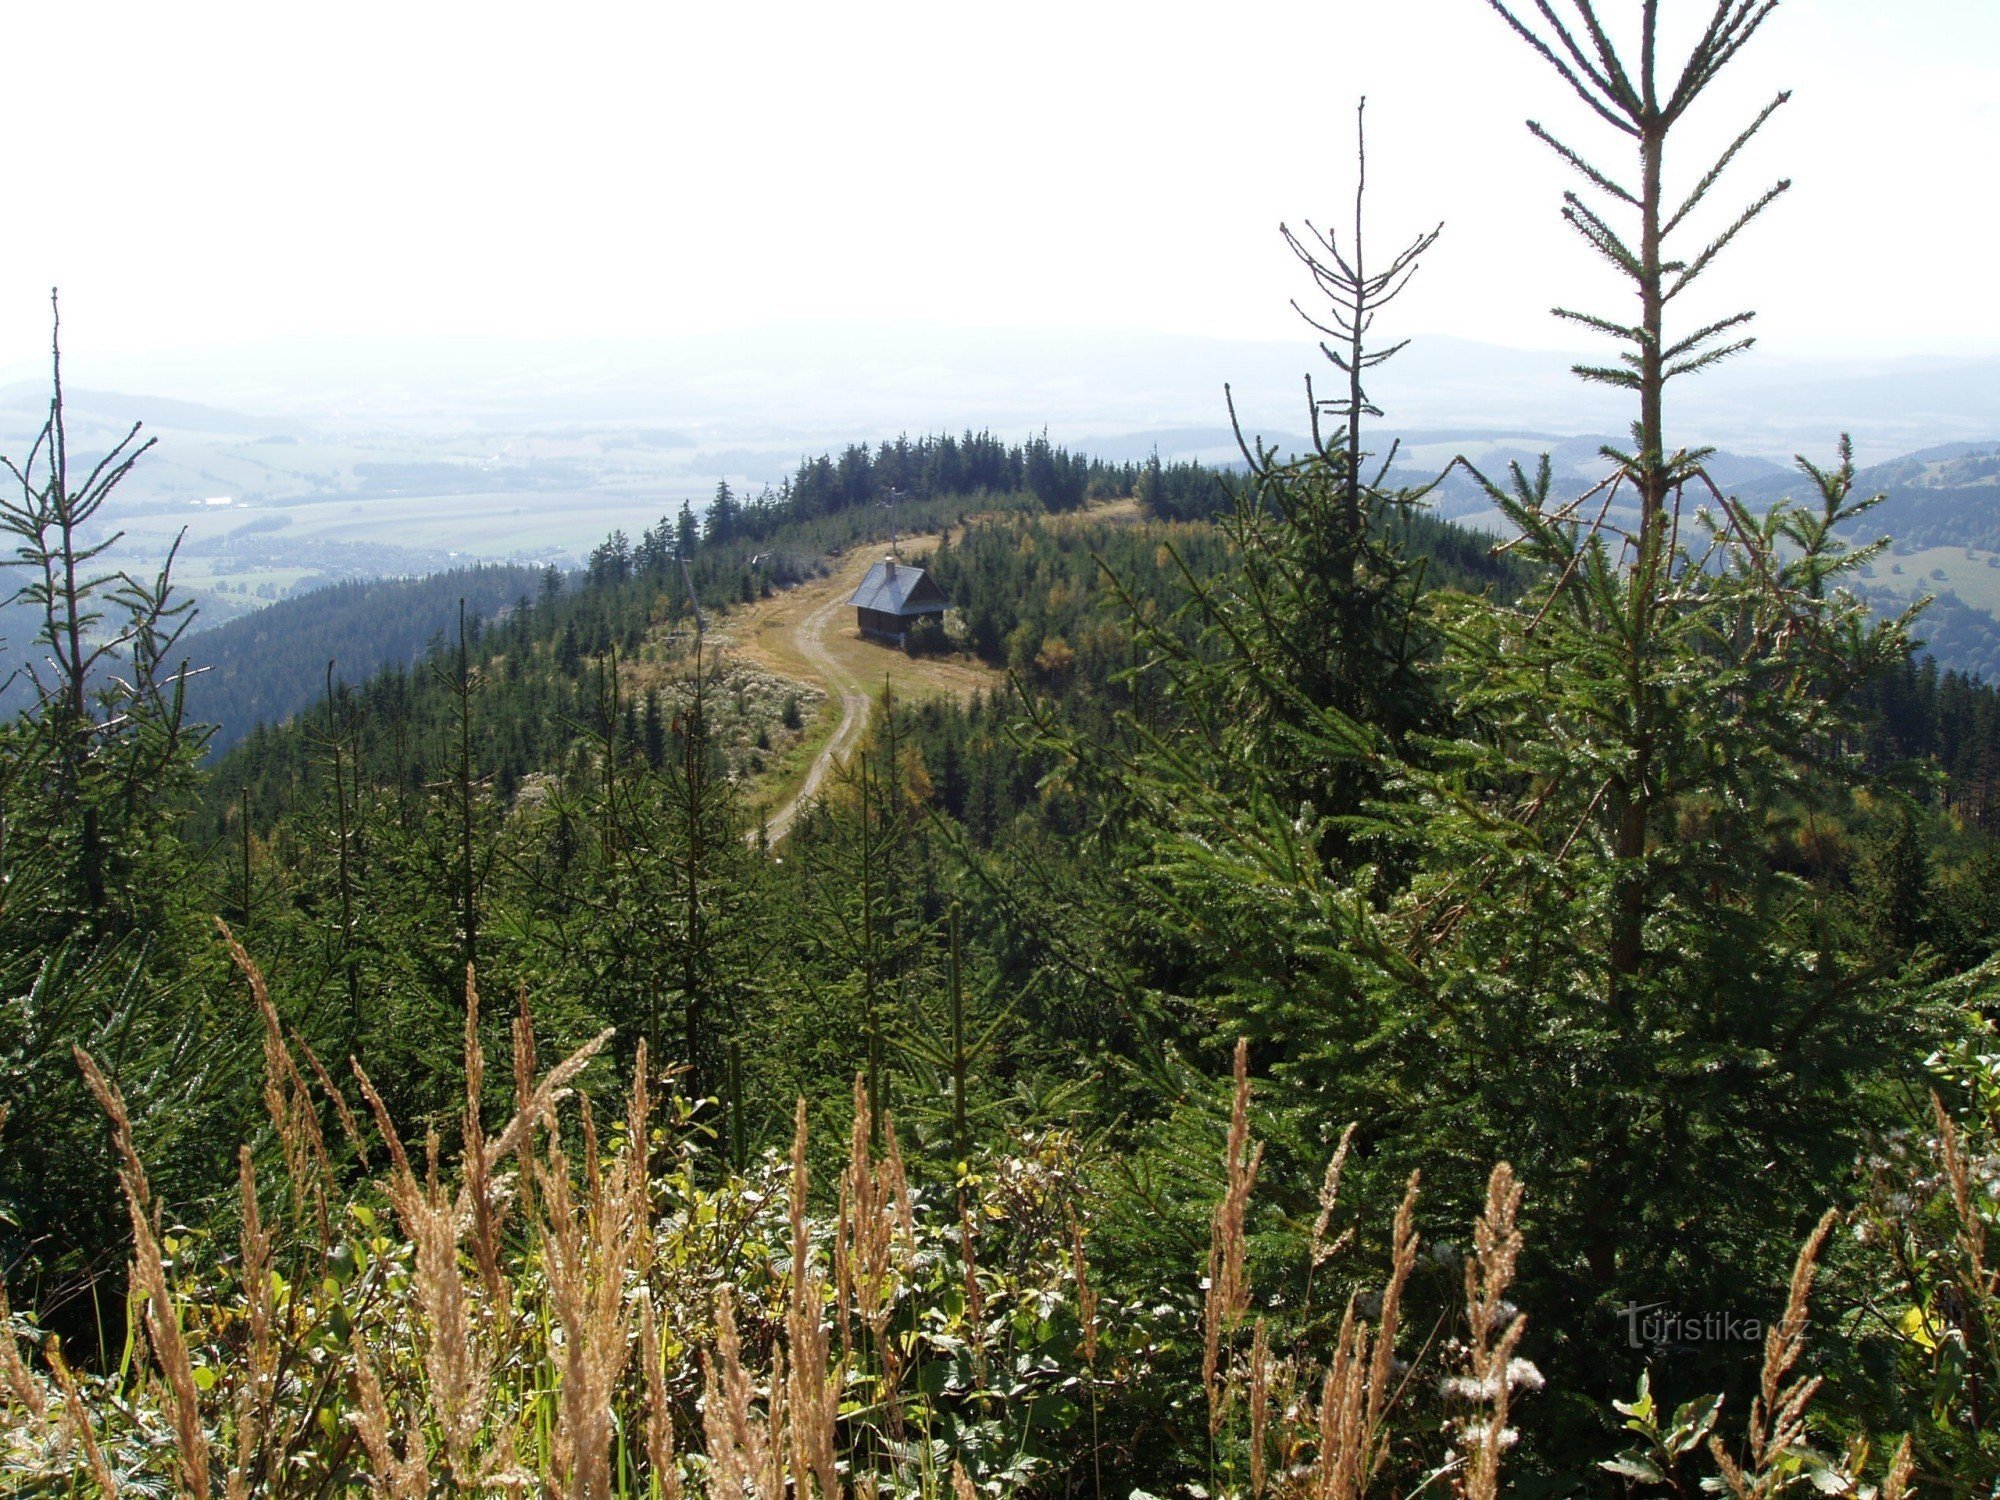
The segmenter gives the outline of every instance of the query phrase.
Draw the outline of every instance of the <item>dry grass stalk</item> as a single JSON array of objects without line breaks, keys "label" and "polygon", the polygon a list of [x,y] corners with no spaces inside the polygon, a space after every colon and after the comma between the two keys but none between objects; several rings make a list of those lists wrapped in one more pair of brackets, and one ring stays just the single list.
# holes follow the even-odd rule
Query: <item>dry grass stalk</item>
[{"label": "dry grass stalk", "polygon": [[246,1356],[248,1379],[238,1386],[236,1404],[236,1455],[226,1484],[231,1499],[251,1492],[251,1466],[258,1433],[269,1425],[275,1402],[278,1353],[272,1290],[272,1237],[261,1221],[251,1149],[246,1145],[239,1148],[239,1173],[242,1222],[239,1238],[242,1281],[249,1334]]},{"label": "dry grass stalk", "polygon": [[478,1037],[479,997],[474,972],[468,967],[465,986],[466,1010],[464,1033],[465,1083],[465,1107],[462,1127],[465,1192],[472,1210],[472,1247],[481,1282],[496,1314],[504,1323],[506,1310],[511,1306],[511,1289],[501,1269],[501,1233],[504,1208],[497,1204],[483,1128],[484,1053]]},{"label": "dry grass stalk", "polygon": [[1395,1360],[1395,1339],[1399,1328],[1401,1298],[1417,1257],[1418,1237],[1414,1228],[1414,1211],[1419,1197],[1420,1173],[1413,1171],[1406,1184],[1406,1191],[1392,1226],[1392,1272],[1383,1294],[1369,1384],[1366,1417],[1370,1433],[1379,1433],[1391,1398],[1391,1381]]},{"label": "dry grass stalk", "polygon": [[1077,1288],[1079,1322],[1083,1333],[1086,1362],[1093,1373],[1096,1367],[1100,1329],[1098,1313],[1101,1298],[1090,1281],[1081,1224],[1073,1206],[1068,1209],[1068,1224],[1071,1242],[1072,1266]]},{"label": "dry grass stalk", "polygon": [[879,1134],[885,1146],[880,1161],[871,1160],[870,1142],[872,1120],[864,1077],[857,1074],[854,1087],[855,1111],[848,1166],[843,1181],[843,1211],[839,1232],[844,1241],[845,1293],[851,1293],[858,1314],[869,1331],[881,1368],[881,1377],[892,1429],[900,1433],[902,1416],[897,1390],[900,1360],[887,1331],[902,1280],[902,1272],[914,1244],[913,1210],[892,1118],[884,1111]]},{"label": "dry grass stalk", "polygon": [[650,1295],[641,1297],[641,1351],[647,1408],[646,1447],[650,1470],[662,1500],[678,1500],[682,1493],[680,1473],[674,1453],[672,1413],[668,1400],[655,1316]]},{"label": "dry grass stalk", "polygon": [[383,1187],[414,1250],[413,1289],[426,1326],[423,1360],[432,1415],[443,1437],[445,1456],[454,1480],[462,1487],[477,1483],[482,1474],[472,1452],[483,1423],[490,1386],[491,1359],[486,1341],[480,1335],[460,1263],[459,1251],[465,1216],[437,1179],[435,1135],[430,1138],[425,1181],[419,1182],[386,1108],[364,1069],[353,1064],[360,1087],[376,1118],[393,1167]]},{"label": "dry grass stalk", "polygon": [[625,1154],[622,1165],[625,1175],[625,1192],[637,1236],[632,1251],[632,1270],[642,1284],[652,1269],[657,1248],[652,1230],[651,1126],[652,1097],[647,1069],[648,1053],[642,1039],[634,1066],[634,1081],[627,1100]]},{"label": "dry grass stalk", "polygon": [[588,1200],[595,1202],[603,1196],[598,1137],[592,1100],[586,1095],[579,1098],[579,1118],[584,1142],[585,1192]]},{"label": "dry grass stalk", "polygon": [[1938,1132],[1937,1152],[1949,1183],[1958,1224],[1956,1238],[1966,1258],[1966,1278],[1975,1300],[1991,1299],[2000,1290],[2000,1272],[1989,1274],[1986,1267],[1986,1224],[1976,1205],[1970,1170],[1957,1128],[1937,1095],[1933,1093],[1931,1101]]},{"label": "dry grass stalk", "polygon": [[[426,1322],[425,1365],[432,1414],[445,1438],[445,1454],[455,1480],[462,1485],[474,1483],[502,1456],[489,1453],[484,1463],[474,1462],[473,1447],[484,1421],[493,1353],[477,1322],[459,1264],[459,1243],[474,1216],[470,1181],[453,1196],[437,1181],[434,1139],[424,1182],[419,1182],[388,1110],[359,1061],[351,1064],[387,1149],[391,1168],[382,1186],[415,1250],[417,1302]],[[611,1037],[609,1028],[553,1069],[539,1084],[521,1083],[524,1104],[497,1136],[485,1142],[481,1155],[482,1171],[488,1175],[502,1158],[525,1149],[539,1123],[550,1118],[574,1079]]]},{"label": "dry grass stalk", "polygon": [[1362,1492],[1357,1477],[1366,1467],[1367,1433],[1363,1415],[1366,1405],[1365,1383],[1369,1349],[1368,1326],[1357,1317],[1354,1299],[1350,1296],[1331,1358],[1321,1382],[1314,1461],[1307,1477],[1306,1492],[1314,1500],[1351,1500]]},{"label": "dry grass stalk", "polygon": [[768,1398],[769,1428],[772,1438],[765,1478],[766,1492],[777,1500],[783,1500],[786,1495],[786,1465],[788,1446],[785,1439],[788,1423],[784,1405],[787,1388],[786,1361],[782,1347],[773,1348]]},{"label": "dry grass stalk", "polygon": [[791,1190],[788,1202],[788,1225],[792,1258],[792,1282],[795,1287],[802,1282],[807,1272],[810,1248],[807,1212],[810,1181],[806,1158],[808,1135],[808,1112],[806,1100],[802,1095],[795,1103],[795,1127],[791,1155]]},{"label": "dry grass stalk", "polygon": [[790,1453],[794,1490],[799,1500],[808,1500],[816,1483],[820,1500],[836,1500],[840,1493],[836,1457],[840,1381],[829,1367],[828,1335],[824,1319],[825,1280],[810,1268],[810,1244],[806,1217],[809,1177],[806,1161],[807,1111],[803,1097],[796,1104],[789,1213],[792,1265],[786,1323],[790,1353]]},{"label": "dry grass stalk", "polygon": [[534,1093],[534,1080],[537,1064],[536,1046],[526,984],[517,987],[517,1009],[512,1024],[513,1055],[517,1113],[525,1112]]},{"label": "dry grass stalk", "polygon": [[[533,1026],[526,985],[517,988],[517,1010],[511,1024],[512,1056],[515,1087],[515,1107],[517,1116],[527,1112],[534,1096],[537,1058]],[[522,1211],[531,1221],[534,1217],[532,1161],[526,1152],[522,1152],[518,1163],[517,1182]]]},{"label": "dry grass stalk", "polygon": [[12,1315],[5,1288],[4,1278],[0,1278],[0,1380],[12,1401],[24,1409],[36,1422],[45,1422],[47,1418],[47,1400],[39,1382],[34,1377],[22,1356],[11,1326]]},{"label": "dry grass stalk", "polygon": [[[468,971],[466,1148],[464,1182],[454,1196],[439,1182],[437,1133],[427,1136],[425,1176],[420,1184],[385,1104],[359,1062],[350,1063],[389,1155],[390,1173],[381,1184],[416,1252],[415,1296],[426,1327],[424,1354],[426,1392],[433,1417],[446,1440],[443,1457],[457,1485],[509,1483],[513,1449],[508,1435],[482,1456],[474,1452],[485,1421],[494,1356],[484,1323],[505,1310],[508,1287],[498,1272],[500,1219],[491,1209],[492,1167],[527,1136],[605,1039],[602,1035],[526,1096],[535,1113],[524,1128],[518,1113],[498,1143],[485,1140],[477,1101],[483,1088],[484,1056],[477,1042],[477,988]],[[395,1452],[390,1414],[359,1329],[354,1337],[358,1407],[355,1424],[381,1494],[419,1496],[428,1493],[431,1462],[420,1422],[403,1428],[401,1458]],[[473,1252],[489,1291],[500,1288],[483,1321],[459,1269],[459,1248],[469,1226],[474,1229]]]},{"label": "dry grass stalk", "polygon": [[1806,1241],[1795,1263],[1784,1314],[1779,1322],[1767,1328],[1758,1395],[1753,1400],[1747,1430],[1746,1467],[1737,1466],[1717,1436],[1709,1439],[1710,1450],[1729,1489],[1740,1500],[1769,1496],[1782,1484],[1775,1462],[1786,1452],[1804,1443],[1806,1436],[1805,1411],[1821,1384],[1819,1376],[1803,1377],[1786,1386],[1786,1379],[1802,1354],[1809,1315],[1809,1299],[1819,1256],[1839,1214],[1829,1209]]},{"label": "dry grass stalk", "polygon": [[[51,1335],[45,1347],[45,1355],[63,1396],[64,1404],[63,1419],[67,1429],[83,1451],[86,1466],[105,1497],[116,1497],[122,1489],[106,1461],[91,1425],[88,1408],[84,1401],[73,1372],[62,1355],[59,1340]],[[0,1316],[4,1316],[4,1307],[0,1305]]]},{"label": "dry grass stalk", "polygon": [[390,1415],[380,1381],[369,1358],[366,1341],[358,1328],[353,1337],[353,1359],[357,1400],[354,1424],[375,1482],[376,1493],[394,1500],[423,1500],[428,1491],[428,1457],[421,1424],[411,1424],[404,1432],[405,1453],[399,1457],[393,1447]]},{"label": "dry grass stalk", "polygon": [[1266,1483],[1271,1365],[1265,1320],[1260,1317],[1255,1324],[1249,1376],[1251,1494],[1254,1498],[1263,1494]]},{"label": "dry grass stalk", "polygon": [[984,1291],[977,1274],[977,1225],[966,1194],[961,1190],[957,1205],[960,1233],[960,1246],[966,1307],[976,1348],[983,1348]]},{"label": "dry grass stalk", "polygon": [[1388,1452],[1385,1418],[1393,1401],[1394,1351],[1400,1324],[1401,1298],[1417,1256],[1417,1237],[1413,1225],[1419,1186],[1418,1174],[1412,1173],[1394,1222],[1390,1276],[1383,1290],[1378,1324],[1372,1329],[1358,1316],[1355,1300],[1350,1297],[1322,1385],[1318,1414],[1316,1451],[1304,1492],[1315,1500],[1357,1500],[1366,1493]]},{"label": "dry grass stalk", "polygon": [[1880,1500],[1906,1500],[1914,1468],[1914,1461],[1910,1436],[1906,1434],[1902,1439],[1893,1457],[1880,1492]]},{"label": "dry grass stalk", "polygon": [[1248,1109],[1250,1089],[1247,1068],[1247,1038],[1240,1038],[1235,1051],[1232,1114],[1225,1154],[1225,1190],[1212,1219],[1204,1318],[1203,1380],[1208,1403],[1210,1436],[1220,1432],[1227,1406],[1230,1385],[1222,1378],[1222,1344],[1238,1328],[1248,1308],[1250,1291],[1245,1271],[1247,1206],[1264,1150],[1260,1142],[1253,1150],[1249,1142]]},{"label": "dry grass stalk", "polygon": [[854,1349],[850,1315],[854,1294],[854,1268],[849,1248],[854,1236],[852,1221],[853,1207],[847,1175],[843,1172],[838,1189],[838,1207],[833,1248],[836,1320],[841,1344],[843,1365],[852,1359]]},{"label": "dry grass stalk", "polygon": [[303,1055],[316,1080],[333,1105],[344,1135],[355,1149],[359,1161],[364,1168],[370,1166],[366,1140],[346,1099],[308,1042],[294,1029],[291,1034],[292,1045]]},{"label": "dry grass stalk", "polygon": [[[523,1151],[530,1143],[533,1131],[553,1117],[557,1105],[570,1094],[569,1085],[612,1038],[615,1029],[606,1028],[574,1052],[528,1091],[526,1098],[497,1137],[490,1138],[486,1150],[488,1171],[508,1155]],[[531,1030],[527,1039],[527,1061],[531,1068],[534,1060]],[[517,1030],[517,1040],[528,1027]]]},{"label": "dry grass stalk", "polygon": [[604,1171],[589,1113],[586,1109],[585,1197],[577,1203],[569,1163],[552,1133],[539,1173],[543,1214],[538,1235],[552,1303],[564,1335],[555,1448],[558,1473],[567,1477],[566,1492],[576,1500],[608,1500],[612,1492],[613,1395],[629,1356],[632,1329],[625,1295],[628,1278],[650,1229],[645,1143],[649,1102],[645,1079],[646,1050],[642,1041],[634,1065],[632,1133],[608,1174]]},{"label": "dry grass stalk", "polygon": [[954,1500],[978,1500],[978,1493],[965,1471],[962,1463],[954,1461],[952,1476],[952,1487]]},{"label": "dry grass stalk", "polygon": [[200,1500],[210,1496],[210,1449],[202,1422],[192,1366],[151,1220],[152,1206],[150,1190],[132,1139],[130,1119],[122,1096],[81,1048],[71,1049],[93,1095],[111,1120],[115,1147],[120,1160],[119,1175],[134,1233],[133,1281],[145,1297],[144,1321],[155,1360],[166,1382],[172,1408],[176,1445],[176,1463],[183,1489]]},{"label": "dry grass stalk", "polygon": [[297,1204],[311,1207],[318,1245],[331,1244],[328,1201],[334,1190],[332,1166],[311,1091],[293,1058],[262,973],[219,916],[216,922],[234,962],[248,981],[264,1030],[265,1079],[263,1089],[264,1102],[280,1141]]},{"label": "dry grass stalk", "polygon": [[350,1059],[350,1066],[355,1075],[364,1100],[369,1106],[389,1156],[391,1172],[390,1182],[414,1176],[406,1152],[393,1121],[365,1069],[357,1060]]},{"label": "dry grass stalk", "polygon": [[[709,1500],[785,1500],[782,1479],[783,1444],[769,1422],[755,1417],[750,1378],[742,1366],[740,1341],[731,1292],[726,1286],[718,1294],[716,1350],[702,1355],[705,1379],[704,1426],[708,1444]],[[774,1467],[780,1472],[777,1484],[770,1483]]]},{"label": "dry grass stalk", "polygon": [[1317,1197],[1319,1211],[1313,1227],[1310,1244],[1309,1275],[1346,1244],[1353,1234],[1350,1228],[1330,1242],[1327,1237],[1332,1217],[1337,1205],[1340,1183],[1358,1122],[1349,1122],[1328,1162]]},{"label": "dry grass stalk", "polygon": [[1500,1162],[1490,1176],[1485,1207],[1474,1228],[1474,1254],[1465,1268],[1466,1304],[1470,1340],[1469,1385],[1460,1388],[1485,1406],[1484,1420],[1466,1423],[1460,1430],[1469,1450],[1457,1489],[1468,1500],[1496,1500],[1503,1455],[1516,1436],[1508,1424],[1510,1398],[1517,1381],[1529,1378],[1527,1368],[1517,1368],[1516,1351],[1527,1322],[1504,1297],[1513,1279],[1522,1245],[1517,1219],[1524,1191],[1508,1163]]}]

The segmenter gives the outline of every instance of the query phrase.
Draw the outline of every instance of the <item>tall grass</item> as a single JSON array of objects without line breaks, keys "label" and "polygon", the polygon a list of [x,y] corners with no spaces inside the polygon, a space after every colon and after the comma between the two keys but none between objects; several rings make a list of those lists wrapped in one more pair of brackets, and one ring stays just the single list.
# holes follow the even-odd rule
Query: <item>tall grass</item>
[{"label": "tall grass", "polygon": [[[233,1244],[173,1223],[150,1189],[121,1092],[87,1055],[76,1059],[107,1118],[133,1234],[126,1357],[117,1370],[79,1373],[0,1301],[0,1473],[16,1492],[73,1495],[557,1494],[595,1500],[702,1495],[736,1500],[1105,1489],[1098,1409],[1152,1376],[1134,1334],[1137,1310],[1093,1282],[1090,1201],[1045,1139],[935,1194],[911,1187],[892,1119],[875,1117],[859,1079],[845,1166],[816,1214],[802,1100],[791,1151],[721,1179],[688,1128],[692,1106],[657,1111],[644,1049],[637,1050],[621,1116],[602,1124],[576,1086],[587,1068],[603,1068],[607,1034],[541,1071],[526,1010],[515,1020],[511,1110],[490,1129],[476,986],[468,982],[464,1112],[450,1153],[436,1131],[409,1143],[358,1065],[352,1100],[279,1023],[254,962],[235,948],[265,1033],[265,1092],[280,1176],[261,1183],[251,1149],[240,1152]],[[1245,1052],[1239,1049],[1199,1327],[1189,1327],[1204,1416],[1185,1431],[1215,1494],[1341,1500],[1441,1486],[1468,1500],[1498,1496],[1519,1398],[1541,1382],[1519,1351],[1527,1322],[1506,1300],[1521,1249],[1522,1186],[1504,1163],[1494,1169],[1465,1263],[1453,1338],[1406,1328],[1420,1253],[1414,1176],[1394,1217],[1380,1280],[1351,1279],[1335,1335],[1316,1347],[1259,1295],[1248,1224],[1259,1165]],[[1713,1449],[1721,1484],[1740,1496],[1763,1495],[1801,1438],[1814,1383],[1795,1374],[1822,1227],[1803,1257],[1742,1445]],[[1343,1137],[1321,1188],[1307,1271],[1317,1275],[1347,1237],[1329,1237],[1350,1137]],[[1419,1430],[1446,1444],[1415,1471],[1407,1458]],[[343,1195],[349,1157],[379,1166]],[[1050,1411],[1072,1412],[1061,1442],[1046,1433]],[[1909,1485],[1908,1446],[1898,1457],[1894,1493]]]}]

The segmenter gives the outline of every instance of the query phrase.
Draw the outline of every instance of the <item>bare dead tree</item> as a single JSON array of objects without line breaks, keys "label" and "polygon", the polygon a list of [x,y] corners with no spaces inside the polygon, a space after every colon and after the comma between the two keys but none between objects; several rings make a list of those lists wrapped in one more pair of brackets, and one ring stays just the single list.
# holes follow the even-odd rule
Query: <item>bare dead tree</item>
[{"label": "bare dead tree", "polygon": [[1365,255],[1364,212],[1367,170],[1364,97],[1356,104],[1356,180],[1351,251],[1343,249],[1336,234],[1305,220],[1303,236],[1281,223],[1280,230],[1288,246],[1309,271],[1329,306],[1323,321],[1292,300],[1292,306],[1308,324],[1325,336],[1320,348],[1346,379],[1346,392],[1342,397],[1312,400],[1315,445],[1326,454],[1317,419],[1324,412],[1344,423],[1345,493],[1342,520],[1351,540],[1358,538],[1364,524],[1362,423],[1364,418],[1383,415],[1366,397],[1365,376],[1407,346],[1408,339],[1372,351],[1366,342],[1377,315],[1407,288],[1420,260],[1441,235],[1443,224],[1417,237],[1378,272],[1368,272]]}]

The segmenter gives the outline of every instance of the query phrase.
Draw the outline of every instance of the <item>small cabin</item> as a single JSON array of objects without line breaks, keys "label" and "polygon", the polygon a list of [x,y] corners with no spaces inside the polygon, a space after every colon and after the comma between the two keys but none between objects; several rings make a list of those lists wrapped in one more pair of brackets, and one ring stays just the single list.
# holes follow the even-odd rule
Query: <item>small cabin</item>
[{"label": "small cabin", "polygon": [[908,632],[916,622],[928,617],[942,617],[951,606],[947,598],[925,569],[903,562],[892,556],[872,566],[848,602],[857,610],[857,624],[861,635],[901,646],[906,643]]}]

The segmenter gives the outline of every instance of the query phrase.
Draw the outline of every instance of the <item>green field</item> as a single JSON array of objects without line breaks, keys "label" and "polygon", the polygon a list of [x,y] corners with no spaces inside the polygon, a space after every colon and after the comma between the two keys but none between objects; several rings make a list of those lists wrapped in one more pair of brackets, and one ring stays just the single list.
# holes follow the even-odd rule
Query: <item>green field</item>
[{"label": "green field", "polygon": [[678,496],[595,494],[532,496],[515,494],[420,496],[359,500],[335,499],[279,507],[157,508],[129,516],[123,525],[133,551],[159,555],[183,527],[188,533],[184,549],[200,550],[202,542],[219,543],[255,519],[278,515],[291,522],[281,531],[255,533],[256,542],[292,546],[318,541],[371,544],[420,551],[448,551],[479,559],[587,551],[617,526],[635,535],[679,507]]},{"label": "green field", "polygon": [[1869,584],[1909,601],[1927,594],[1953,593],[1968,605],[2000,614],[2000,553],[1954,547],[1932,547],[1913,550],[1905,554],[1886,554],[1872,565]]}]

